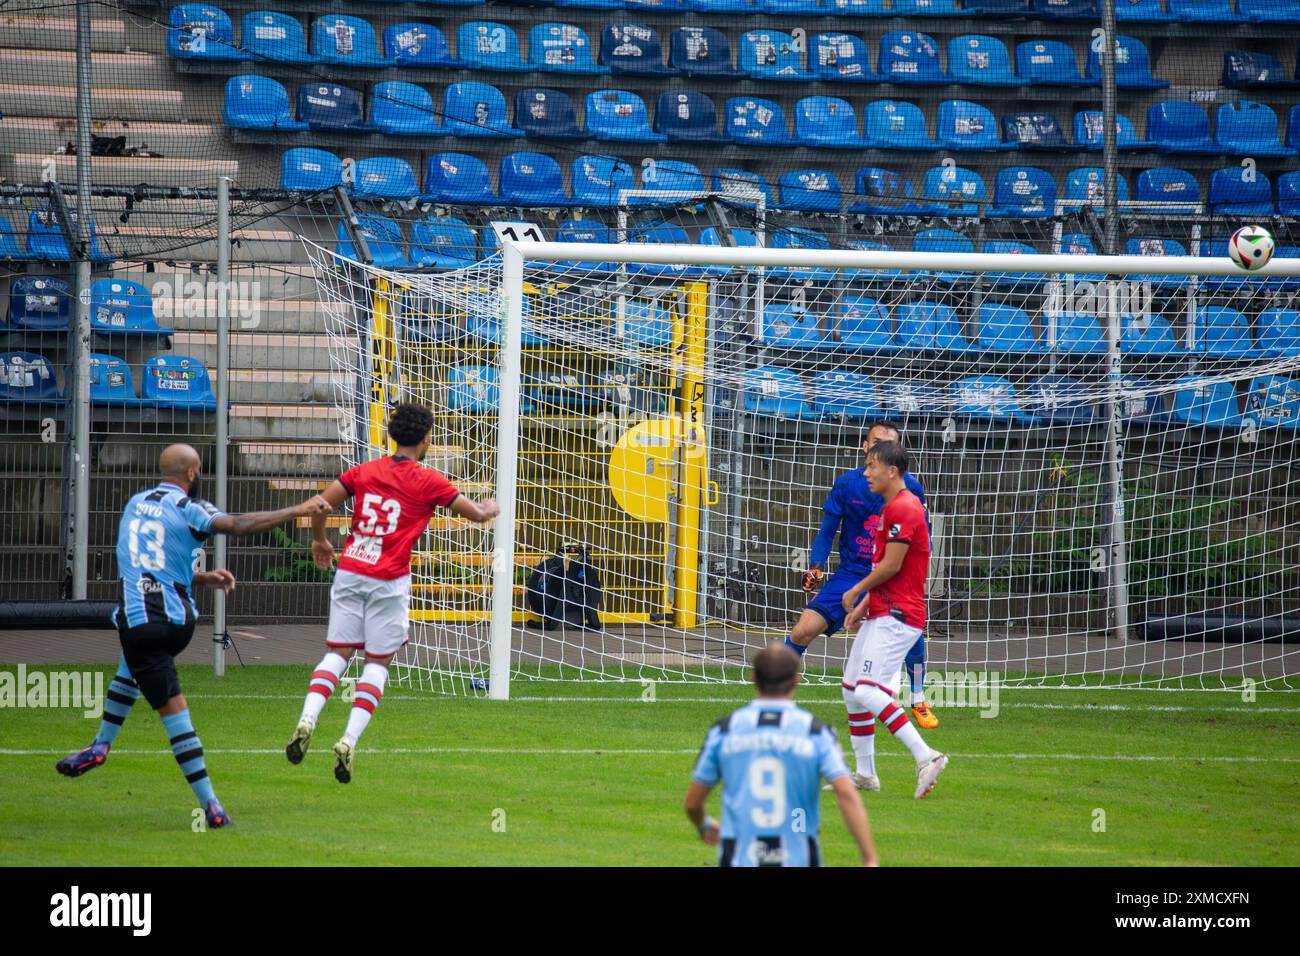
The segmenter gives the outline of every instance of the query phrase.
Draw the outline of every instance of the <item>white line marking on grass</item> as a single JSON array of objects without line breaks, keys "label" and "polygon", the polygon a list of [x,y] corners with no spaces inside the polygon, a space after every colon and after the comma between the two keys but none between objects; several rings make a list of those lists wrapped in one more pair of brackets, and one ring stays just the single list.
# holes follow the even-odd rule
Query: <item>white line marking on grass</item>
[{"label": "white line marking on grass", "polygon": [[[1233,755],[1171,755],[1044,753],[965,753],[955,752],[948,755],[960,759],[1046,761],[1168,762],[1300,764],[1300,757]],[[528,748],[429,747],[425,748],[362,748],[360,752],[369,755],[453,755],[570,756],[579,755],[602,756],[636,756],[640,755],[677,756],[698,754],[698,748],[669,749],[645,748]],[[205,748],[205,754],[228,755],[266,755],[283,756],[283,748]],[[65,750],[0,748],[0,756],[49,756],[66,754]],[[162,756],[171,754],[171,750],[155,749],[115,749],[114,754]],[[890,757],[910,757],[909,753],[886,752],[877,756]]]}]

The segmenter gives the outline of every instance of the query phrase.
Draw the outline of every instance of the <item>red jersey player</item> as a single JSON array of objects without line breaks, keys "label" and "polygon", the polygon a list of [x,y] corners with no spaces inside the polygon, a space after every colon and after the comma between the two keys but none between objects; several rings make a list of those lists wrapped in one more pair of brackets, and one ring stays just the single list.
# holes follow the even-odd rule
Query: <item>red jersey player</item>
[{"label": "red jersey player", "polygon": [[[906,489],[904,477],[911,465],[910,457],[898,441],[879,442],[867,452],[866,476],[872,493],[881,495],[886,501],[875,536],[872,572],[843,595],[846,632],[861,623],[846,663],[842,684],[855,752],[861,747],[874,750],[874,736],[852,735],[858,725],[866,726],[874,714],[911,752],[917,763],[917,783],[914,795],[918,800],[929,794],[949,757],[929,748],[883,682],[896,673],[926,625],[925,587],[930,555],[930,544],[925,509],[917,497]],[[867,602],[859,601],[869,591]]]},{"label": "red jersey player", "polygon": [[[421,405],[408,403],[396,406],[388,422],[388,435],[397,447],[395,454],[348,469],[321,494],[336,510],[348,496],[355,498],[351,525],[331,590],[326,654],[312,674],[302,716],[285,751],[290,763],[300,763],[309,746],[315,723],[356,649],[365,649],[366,664],[357,686],[345,734],[333,747],[336,777],[342,784],[351,781],[354,746],[381,699],[391,657],[407,642],[410,596],[410,566],[412,547],[427,527],[434,508],[443,507],[478,524],[492,520],[500,511],[494,499],[475,502],[462,495],[441,473],[420,464],[430,446],[433,415]],[[332,567],[335,553],[325,534],[325,520],[312,519],[312,559],[325,571]]]}]

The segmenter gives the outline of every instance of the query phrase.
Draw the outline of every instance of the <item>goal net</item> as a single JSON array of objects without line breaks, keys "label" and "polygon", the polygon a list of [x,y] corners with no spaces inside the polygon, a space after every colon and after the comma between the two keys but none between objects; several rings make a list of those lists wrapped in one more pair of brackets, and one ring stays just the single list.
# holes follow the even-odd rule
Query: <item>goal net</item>
[{"label": "goal net", "polygon": [[[416,553],[411,637],[399,674],[433,690],[506,694],[509,680],[738,681],[754,648],[787,634],[808,603],[802,576],[817,560],[829,580],[849,527],[826,553],[813,553],[829,491],[840,475],[863,465],[866,427],[879,418],[898,423],[933,520],[927,642],[930,674],[985,672],[1007,685],[1226,688],[1295,686],[1300,570],[1297,453],[1300,414],[1300,260],[1282,259],[1247,275],[1222,256],[1139,256],[1027,255],[822,249],[789,228],[774,236],[738,229],[706,245],[522,242],[464,269],[418,272],[384,270],[309,247],[327,305],[346,465],[388,452],[383,423],[393,403],[417,400],[436,411],[431,464],[472,497],[499,497],[504,513],[491,530],[437,516]],[[843,631],[815,641],[804,660],[807,680],[837,683],[849,643]]]}]

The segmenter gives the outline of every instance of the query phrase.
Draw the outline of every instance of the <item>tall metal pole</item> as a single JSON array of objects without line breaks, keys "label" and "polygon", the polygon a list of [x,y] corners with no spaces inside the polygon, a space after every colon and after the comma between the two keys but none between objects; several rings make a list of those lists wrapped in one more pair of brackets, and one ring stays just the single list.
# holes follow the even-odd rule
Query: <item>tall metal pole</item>
[{"label": "tall metal pole", "polygon": [[1104,254],[1111,255],[1117,254],[1118,228],[1118,174],[1116,65],[1115,56],[1117,42],[1115,0],[1101,0],[1102,30],[1100,55],[1102,70],[1103,112],[1104,224]]},{"label": "tall metal pole", "polygon": [[73,486],[72,596],[75,601],[87,599],[88,575],[90,476],[90,384],[89,380],[91,265],[91,102],[92,86],[90,0],[78,0],[76,7],[76,117],[77,239],[75,281],[77,298],[70,370],[73,382],[67,391],[72,404],[72,437],[73,445],[71,481]]},{"label": "tall metal pole", "polygon": [[1121,641],[1129,638],[1127,560],[1123,474],[1124,465],[1123,430],[1123,415],[1121,333],[1121,314],[1118,298],[1120,280],[1110,278],[1105,283],[1108,376],[1106,474],[1109,520],[1106,527],[1108,540],[1107,569],[1114,636]]},{"label": "tall metal pole", "polygon": [[[223,512],[228,510],[228,478],[230,326],[229,292],[230,288],[230,236],[229,201],[230,177],[220,177],[218,184],[217,230],[218,240],[216,307],[217,312],[216,431],[215,439],[216,507]],[[217,677],[224,676],[227,635],[226,594],[220,589],[214,589],[213,628],[213,650],[214,672]],[[217,535],[214,547],[214,567],[226,568],[228,543],[226,535]]]}]

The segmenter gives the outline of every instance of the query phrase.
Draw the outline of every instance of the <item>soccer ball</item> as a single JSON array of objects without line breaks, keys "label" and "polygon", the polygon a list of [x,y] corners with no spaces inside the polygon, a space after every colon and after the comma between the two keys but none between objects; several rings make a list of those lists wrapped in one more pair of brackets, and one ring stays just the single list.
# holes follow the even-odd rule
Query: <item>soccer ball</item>
[{"label": "soccer ball", "polygon": [[1237,266],[1248,271],[1259,269],[1269,262],[1273,254],[1275,245],[1273,237],[1267,230],[1260,226],[1252,225],[1240,228],[1231,236],[1228,247],[1229,255]]}]

